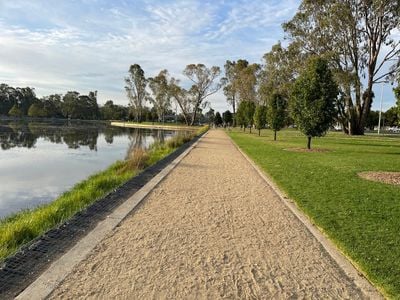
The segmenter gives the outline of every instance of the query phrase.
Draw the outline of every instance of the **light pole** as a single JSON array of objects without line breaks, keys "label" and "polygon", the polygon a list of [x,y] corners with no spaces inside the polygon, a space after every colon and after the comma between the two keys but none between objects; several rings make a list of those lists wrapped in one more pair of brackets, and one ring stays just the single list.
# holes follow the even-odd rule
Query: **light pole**
[{"label": "light pole", "polygon": [[380,134],[381,120],[382,110],[382,106],[383,90],[383,84],[382,82],[381,90],[380,105],[379,117],[378,126],[378,135]]}]

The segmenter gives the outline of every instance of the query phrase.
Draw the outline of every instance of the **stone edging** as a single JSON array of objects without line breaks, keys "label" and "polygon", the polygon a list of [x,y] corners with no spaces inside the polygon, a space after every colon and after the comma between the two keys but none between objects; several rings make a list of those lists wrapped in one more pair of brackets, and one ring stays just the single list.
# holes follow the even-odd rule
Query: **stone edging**
[{"label": "stone edging", "polygon": [[241,150],[237,144],[233,141],[231,137],[227,134],[231,142],[234,146],[252,166],[262,179],[266,182],[285,205],[309,231],[317,240],[331,257],[345,273],[361,290],[367,299],[384,299],[380,292],[374,287],[364,275],[350,259],[341,252],[316,225],[312,223],[310,219],[300,210],[293,200],[289,199],[278,187],[269,175],[268,175],[257,166],[254,161],[250,159],[248,155]]}]

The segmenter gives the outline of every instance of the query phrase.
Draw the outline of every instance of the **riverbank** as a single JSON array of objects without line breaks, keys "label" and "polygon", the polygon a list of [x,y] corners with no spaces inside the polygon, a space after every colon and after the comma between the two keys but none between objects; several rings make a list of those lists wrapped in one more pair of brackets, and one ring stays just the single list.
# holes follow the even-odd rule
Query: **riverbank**
[{"label": "riverbank", "polygon": [[125,127],[132,128],[140,128],[151,129],[170,130],[174,130],[193,131],[197,131],[202,126],[187,126],[182,124],[174,125],[165,124],[159,123],[143,123],[123,122],[111,122],[111,126]]},{"label": "riverbank", "polygon": [[191,139],[197,134],[201,134],[209,128],[203,127],[196,132],[180,134],[162,144],[154,144],[148,151],[136,150],[131,155],[129,159],[125,161],[119,161],[113,164],[106,170],[91,176],[71,189],[49,204],[37,207],[36,209],[23,211],[0,220],[0,261],[14,253],[22,246],[28,243],[48,230],[58,226],[89,205],[118,187],[139,173],[144,169],[160,160]]}]

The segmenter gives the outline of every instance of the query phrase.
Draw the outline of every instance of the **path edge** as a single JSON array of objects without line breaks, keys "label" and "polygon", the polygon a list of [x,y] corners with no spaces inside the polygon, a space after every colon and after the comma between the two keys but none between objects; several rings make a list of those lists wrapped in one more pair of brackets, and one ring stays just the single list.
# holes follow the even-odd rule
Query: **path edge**
[{"label": "path edge", "polygon": [[34,281],[19,294],[14,298],[19,300],[26,299],[46,299],[73,270],[75,266],[87,258],[91,251],[121,223],[151,192],[197,145],[208,133],[208,131],[202,135],[187,149],[155,176],[139,190],[119,206],[104,220],[98,223],[96,227],[92,230],[63,255],[55,261]]},{"label": "path edge", "polygon": [[384,299],[384,295],[374,286],[357,266],[352,260],[348,257],[318,228],[304,212],[300,210],[295,201],[291,199],[283,192],[279,188],[272,178],[259,167],[233,140],[230,135],[225,132],[234,146],[250,164],[258,174],[268,185],[285,205],[318,241],[331,257],[345,273],[365,295],[367,299]]}]

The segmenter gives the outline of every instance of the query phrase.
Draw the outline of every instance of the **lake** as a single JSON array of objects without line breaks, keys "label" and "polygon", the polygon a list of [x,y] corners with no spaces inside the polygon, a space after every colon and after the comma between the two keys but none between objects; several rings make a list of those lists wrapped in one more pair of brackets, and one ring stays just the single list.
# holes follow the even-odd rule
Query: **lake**
[{"label": "lake", "polygon": [[155,141],[162,141],[176,134],[172,131],[125,128],[112,127],[103,123],[70,121],[34,122],[0,121],[0,218],[23,209],[32,208],[40,204],[50,202],[65,191],[92,174],[105,169],[115,161],[125,159],[128,153],[135,147],[147,148]]}]

